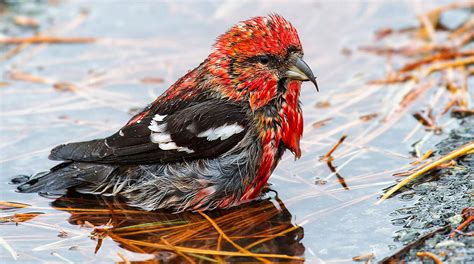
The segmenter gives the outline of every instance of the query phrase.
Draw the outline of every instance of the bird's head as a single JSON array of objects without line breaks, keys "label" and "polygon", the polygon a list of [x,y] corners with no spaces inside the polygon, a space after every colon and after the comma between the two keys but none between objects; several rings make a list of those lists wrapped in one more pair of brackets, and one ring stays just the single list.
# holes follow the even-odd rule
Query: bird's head
[{"label": "bird's head", "polygon": [[296,30],[289,22],[279,15],[271,15],[267,17],[256,17],[239,23],[218,38],[214,46],[214,51],[209,55],[207,68],[220,82],[221,91],[228,97],[240,100],[244,98],[249,100],[251,108],[255,110],[266,104],[277,95],[279,86],[285,88],[288,83],[292,82],[311,81],[317,87],[315,78],[311,70],[303,60],[303,50]]}]

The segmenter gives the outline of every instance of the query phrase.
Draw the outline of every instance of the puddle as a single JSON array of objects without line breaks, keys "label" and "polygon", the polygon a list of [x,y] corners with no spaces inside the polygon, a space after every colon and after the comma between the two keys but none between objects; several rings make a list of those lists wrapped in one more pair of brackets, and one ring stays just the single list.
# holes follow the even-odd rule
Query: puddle
[{"label": "puddle", "polygon": [[[94,43],[50,45],[26,45],[14,55],[13,46],[0,46],[0,55],[11,53],[11,58],[1,59],[0,114],[0,200],[26,205],[0,210],[0,261],[10,262],[14,259],[25,262],[54,261],[97,262],[156,260],[169,261],[184,260],[181,254],[206,261],[210,258],[254,261],[261,257],[276,260],[340,263],[350,262],[353,256],[374,253],[378,261],[404,244],[393,240],[396,233],[410,219],[400,207],[408,211],[419,197],[407,191],[379,205],[375,205],[383,190],[395,184],[394,173],[406,170],[412,160],[413,143],[423,139],[420,152],[425,152],[447,135],[428,134],[411,115],[434,102],[444,105],[449,101],[447,94],[435,88],[426,90],[420,98],[401,112],[396,111],[399,103],[410,88],[407,84],[373,86],[365,83],[385,76],[386,59],[357,50],[361,46],[373,44],[375,31],[381,28],[403,28],[417,25],[416,14],[447,2],[443,1],[417,3],[326,1],[313,3],[307,2],[232,2],[154,3],[145,1],[132,4],[76,1],[59,2],[53,5],[42,2],[34,13],[40,23],[40,28],[15,30],[0,34],[24,36],[37,31],[59,36],[98,38]],[[203,250],[217,250],[243,253],[223,237],[204,216],[196,213],[171,214],[165,211],[149,213],[126,207],[121,202],[92,196],[82,197],[74,195],[53,200],[33,194],[17,194],[9,181],[18,174],[31,174],[47,170],[57,163],[47,160],[49,149],[61,143],[108,136],[128,120],[135,109],[145,106],[188,70],[198,65],[209,53],[214,39],[237,21],[274,12],[282,14],[298,29],[305,53],[305,59],[318,78],[320,93],[315,93],[310,84],[304,84],[301,95],[305,122],[304,136],[301,142],[302,158],[296,162],[290,153],[286,153],[270,180],[272,191],[264,201],[228,210],[206,213],[232,241],[258,255],[251,257],[204,254]],[[335,152],[330,166],[320,160],[344,134],[348,137]],[[12,71],[19,71],[38,78],[35,82],[10,79]],[[445,132],[456,126],[456,122],[447,116],[437,120]],[[90,236],[94,229],[105,232],[101,246],[97,249],[99,236]],[[13,216],[22,221],[12,221]]]}]

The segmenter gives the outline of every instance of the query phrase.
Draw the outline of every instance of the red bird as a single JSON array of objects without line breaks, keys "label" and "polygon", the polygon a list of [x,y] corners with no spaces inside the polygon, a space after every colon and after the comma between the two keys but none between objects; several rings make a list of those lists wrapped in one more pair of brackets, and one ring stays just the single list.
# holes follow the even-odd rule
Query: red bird
[{"label": "red bird", "polygon": [[239,23],[217,39],[213,51],[204,62],[181,78],[140,113],[136,115],[116,133],[104,139],[60,145],[52,150],[49,159],[65,161],[49,171],[32,177],[18,188],[21,192],[35,192],[58,194],[72,188],[79,192],[107,195],[119,195],[126,198],[129,204],[148,210],[170,208],[176,211],[227,208],[257,198],[287,148],[299,159],[301,152],[299,144],[303,129],[303,119],[299,99],[301,82],[310,80],[317,87],[315,78],[311,70],[303,60],[303,51],[296,29],[280,15],[271,15],[267,17],[258,17]]}]

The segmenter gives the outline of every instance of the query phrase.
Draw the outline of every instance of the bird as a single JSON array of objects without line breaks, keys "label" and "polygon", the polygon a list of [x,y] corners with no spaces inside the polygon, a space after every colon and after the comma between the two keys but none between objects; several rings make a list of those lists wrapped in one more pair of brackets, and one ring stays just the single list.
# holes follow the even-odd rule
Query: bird
[{"label": "bird", "polygon": [[223,209],[249,202],[260,198],[270,176],[287,149],[298,159],[301,155],[300,141],[303,131],[303,117],[300,100],[301,82],[311,81],[319,92],[314,74],[303,58],[304,53],[297,31],[289,21],[277,13],[266,16],[254,17],[236,24],[217,38],[210,54],[202,63],[179,79],[140,112],[132,117],[123,127],[109,137],[82,142],[76,142],[59,145],[51,150],[49,159],[63,162],[46,172],[31,176],[27,181],[17,187],[18,192],[49,194],[63,194],[70,189],[80,193],[123,197],[129,205],[150,211],[161,209],[169,209],[175,212]]}]

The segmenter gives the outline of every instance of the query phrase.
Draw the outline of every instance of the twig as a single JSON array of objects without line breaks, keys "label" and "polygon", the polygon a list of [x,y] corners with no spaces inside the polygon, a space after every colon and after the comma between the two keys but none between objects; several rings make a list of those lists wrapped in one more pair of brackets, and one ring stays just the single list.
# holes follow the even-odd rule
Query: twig
[{"label": "twig", "polygon": [[347,135],[343,135],[339,140],[324,156],[320,157],[320,161],[332,161],[333,159],[332,155],[337,148],[342,144],[347,137]]},{"label": "twig", "polygon": [[428,164],[420,169],[409,176],[392,188],[385,193],[382,197],[377,203],[378,205],[385,200],[398,190],[421,175],[442,164],[456,158],[467,154],[474,151],[474,142],[471,142],[454,151],[442,157],[435,161]]},{"label": "twig", "polygon": [[349,188],[345,181],[344,177],[341,176],[337,170],[335,166],[333,166],[332,161],[327,161],[327,165],[332,173],[338,178],[338,180],[341,185],[345,190],[349,190]]},{"label": "twig", "polygon": [[435,254],[428,252],[417,252],[416,255],[417,256],[421,258],[428,257],[432,259],[436,264],[443,264],[443,263]]},{"label": "twig", "polygon": [[424,153],[423,156],[414,161],[409,164],[413,165],[416,165],[422,162],[423,161],[427,160],[433,153],[433,150],[430,149]]}]

